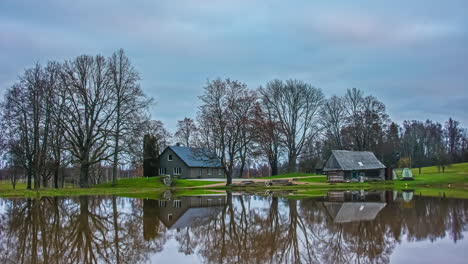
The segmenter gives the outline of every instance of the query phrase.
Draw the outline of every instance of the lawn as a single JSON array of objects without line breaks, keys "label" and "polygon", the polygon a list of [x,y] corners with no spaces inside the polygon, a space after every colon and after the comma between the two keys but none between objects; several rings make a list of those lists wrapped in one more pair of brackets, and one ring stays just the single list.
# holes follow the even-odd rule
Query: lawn
[{"label": "lawn", "polygon": [[[114,187],[111,183],[98,184],[90,188],[80,188],[71,186],[64,188],[57,189],[51,188],[42,188],[38,190],[27,190],[24,183],[17,184],[16,190],[13,190],[11,184],[7,181],[0,181],[0,197],[30,197],[53,196],[95,195],[115,195],[131,197],[146,196],[150,194],[151,197],[157,196],[168,188],[161,182],[159,177],[152,177],[148,178],[131,178],[119,179]],[[198,181],[182,179],[177,179],[174,187],[170,189],[183,189],[202,186],[217,183],[217,181]]]},{"label": "lawn", "polygon": [[[425,195],[437,196],[444,193],[447,197],[460,197],[468,198],[468,163],[461,163],[447,167],[444,173],[439,172],[436,166],[430,167],[422,168],[422,174],[418,174],[418,169],[414,169],[414,181],[402,181],[398,180],[381,182],[349,183],[327,184],[325,176],[320,176],[304,173],[293,173],[261,178],[265,179],[294,178],[298,181],[307,182],[307,185],[285,186],[278,186],[268,187],[268,189],[277,190],[286,189],[300,190],[300,195],[310,195],[325,192],[323,191],[334,189],[392,189],[396,190],[411,189],[421,192]],[[174,191],[179,195],[200,194],[211,194],[213,189],[226,189],[226,187],[222,186],[215,188],[199,188],[202,186],[219,183],[219,181],[203,181],[184,179],[178,179],[175,183],[175,187],[168,188],[162,184],[159,177],[152,177],[150,178],[140,178],[122,179],[118,180],[117,185],[113,186],[109,183],[96,185],[91,188],[83,189],[71,186],[61,189],[46,188],[38,191],[32,190],[26,190],[26,184],[22,183],[17,184],[16,190],[12,190],[11,184],[7,181],[0,181],[0,197],[29,197],[52,196],[91,195],[115,195],[133,197],[158,197],[165,189],[170,189]],[[256,187],[246,187],[238,188],[228,187],[227,189],[239,190],[263,190],[267,188],[261,185]]]}]

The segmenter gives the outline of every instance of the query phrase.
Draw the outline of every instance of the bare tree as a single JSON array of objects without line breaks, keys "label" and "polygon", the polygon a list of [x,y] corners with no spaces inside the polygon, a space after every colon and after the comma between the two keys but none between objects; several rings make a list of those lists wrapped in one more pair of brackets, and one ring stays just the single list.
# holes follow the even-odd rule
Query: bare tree
[{"label": "bare tree", "polygon": [[343,149],[343,145],[341,133],[346,121],[346,113],[343,101],[339,96],[333,96],[327,100],[326,100],[321,111],[321,125],[325,128],[325,132],[327,136],[333,139],[335,147],[339,149]]},{"label": "bare tree", "polygon": [[255,133],[254,131],[255,156],[264,156],[268,161],[271,171],[271,175],[277,175],[278,173],[279,158],[282,145],[282,141],[279,121],[275,119],[270,109],[264,105],[259,103],[255,107],[254,118],[253,122]]},{"label": "bare tree", "polygon": [[384,104],[372,96],[366,96],[365,98],[362,91],[355,88],[352,89],[348,89],[344,99],[345,103],[345,108],[347,112],[347,128],[346,132],[350,135],[349,136],[352,145],[347,148],[360,151],[365,150],[371,150],[375,145],[377,140],[383,138],[383,133],[387,126],[389,125],[390,121],[386,112],[386,108]]},{"label": "bare tree", "polygon": [[151,99],[147,99],[140,87],[138,82],[140,79],[138,72],[133,67],[130,61],[121,48],[111,56],[108,61],[110,80],[110,85],[114,94],[115,104],[115,121],[114,128],[112,132],[114,137],[113,164],[112,183],[115,185],[117,181],[117,177],[119,161],[119,155],[122,151],[121,144],[121,140],[125,139],[125,134],[132,133],[135,126],[138,126],[138,122],[142,122],[144,116],[144,112],[152,101]]},{"label": "bare tree", "polygon": [[320,130],[317,124],[319,111],[323,103],[324,97],[321,90],[301,81],[291,79],[284,82],[279,80],[275,80],[268,82],[265,88],[260,88],[259,90],[262,96],[262,100],[265,105],[272,110],[274,115],[279,121],[281,128],[281,132],[284,136],[285,142],[285,146],[288,152],[288,171],[293,172],[297,170],[297,158],[302,152],[304,147],[307,142],[314,139],[318,134]]},{"label": "bare tree", "polygon": [[192,145],[195,138],[196,137],[197,127],[193,119],[186,117],[182,120],[177,121],[177,130],[175,134],[175,136],[177,139],[185,144],[185,146],[189,147]]},{"label": "bare tree", "polygon": [[239,161],[240,152],[243,146],[242,140],[244,123],[248,121],[256,99],[253,93],[247,89],[246,84],[238,81],[224,80],[218,79],[207,83],[204,89],[204,94],[199,97],[203,103],[200,107],[199,118],[199,123],[201,127],[201,144],[205,147],[215,151],[217,156],[221,161],[225,173],[227,178],[227,185],[231,184],[235,164]]},{"label": "bare tree", "polygon": [[82,55],[71,61],[66,61],[63,67],[62,80],[66,95],[63,119],[60,120],[65,132],[65,139],[68,145],[68,149],[80,165],[80,187],[89,187],[89,169],[91,165],[109,159],[113,154],[113,152],[109,152],[111,145],[109,141],[112,137],[112,132],[115,128],[115,94],[111,86],[106,59],[101,56],[93,56]]}]

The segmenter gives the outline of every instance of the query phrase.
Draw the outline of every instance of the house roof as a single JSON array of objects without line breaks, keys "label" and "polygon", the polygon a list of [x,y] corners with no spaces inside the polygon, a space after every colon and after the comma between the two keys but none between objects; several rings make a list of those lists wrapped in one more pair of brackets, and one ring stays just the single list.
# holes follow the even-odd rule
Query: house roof
[{"label": "house roof", "polygon": [[168,228],[172,229],[183,228],[192,226],[196,225],[197,226],[203,223],[203,222],[211,219],[222,210],[223,207],[219,206],[215,207],[197,208],[189,208],[173,225]]},{"label": "house roof", "polygon": [[347,202],[343,203],[331,202],[325,202],[324,204],[335,223],[343,223],[359,221],[369,221],[374,219],[378,214],[386,205],[386,203],[370,202]]},{"label": "house roof", "polygon": [[190,167],[214,167],[218,168],[222,166],[220,161],[213,152],[207,149],[200,148],[196,148],[177,146],[169,146],[168,148],[170,149],[181,159]]},{"label": "house roof", "polygon": [[331,155],[324,167],[323,171],[340,170],[361,170],[378,169],[382,169],[386,168],[376,157],[373,152],[367,151],[357,151],[337,150],[333,150]]}]

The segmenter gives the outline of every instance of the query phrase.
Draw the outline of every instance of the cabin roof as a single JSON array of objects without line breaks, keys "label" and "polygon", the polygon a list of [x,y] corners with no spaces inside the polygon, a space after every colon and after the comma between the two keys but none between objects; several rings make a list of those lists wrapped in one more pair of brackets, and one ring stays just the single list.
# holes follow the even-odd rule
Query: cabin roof
[{"label": "cabin roof", "polygon": [[205,221],[212,219],[213,216],[217,214],[221,211],[223,207],[219,206],[214,207],[194,208],[190,208],[179,218],[176,221],[173,225],[168,228],[172,229],[176,229],[178,228],[180,229],[192,226],[197,226],[201,224]]},{"label": "cabin roof", "polygon": [[343,203],[333,202],[325,202],[324,204],[327,210],[335,223],[343,223],[359,221],[369,221],[374,219],[378,214],[386,205],[386,203],[370,202],[347,202]]},{"label": "cabin roof", "polygon": [[342,170],[346,171],[357,170],[361,170],[382,169],[386,168],[376,157],[373,152],[367,151],[357,151],[337,150],[333,150],[331,156],[327,161],[325,165],[323,170],[325,171]]},{"label": "cabin roof", "polygon": [[190,167],[205,167],[210,168],[212,167],[217,168],[222,167],[220,161],[213,152],[207,149],[201,148],[195,148],[179,146],[170,146],[165,149],[170,149],[181,159]]}]

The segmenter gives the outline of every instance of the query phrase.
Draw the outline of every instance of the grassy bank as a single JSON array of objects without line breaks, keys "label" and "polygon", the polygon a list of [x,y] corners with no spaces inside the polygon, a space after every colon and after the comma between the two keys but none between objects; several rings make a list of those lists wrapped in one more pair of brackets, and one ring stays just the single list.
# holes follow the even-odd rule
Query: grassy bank
[{"label": "grassy bank", "polygon": [[[444,193],[446,197],[468,198],[468,163],[455,164],[446,168],[444,173],[440,172],[437,167],[430,167],[422,168],[421,174],[418,173],[418,169],[414,169],[414,181],[395,181],[360,183],[348,183],[330,184],[325,181],[327,177],[300,173],[286,174],[269,177],[267,179],[291,178],[295,178],[295,181],[306,183],[293,186],[278,186],[266,187],[262,185],[251,187],[247,187],[227,188],[232,190],[239,191],[245,190],[264,191],[267,189],[274,190],[295,190],[299,195],[310,196],[319,196],[325,193],[329,190],[357,190],[361,189],[372,190],[382,189],[395,190],[413,190],[418,191],[424,195],[435,196],[439,196]],[[10,183],[6,181],[0,182],[0,197],[29,197],[52,196],[97,195],[116,195],[130,197],[157,197],[167,189],[171,189],[177,196],[188,195],[210,194],[216,193],[215,189],[223,190],[227,187],[206,188],[200,187],[221,182],[217,181],[202,181],[183,179],[179,179],[175,181],[175,186],[170,188],[165,187],[158,177],[146,178],[120,179],[114,187],[109,183],[96,185],[91,188],[83,189],[71,186],[61,189],[53,189],[27,190],[25,184],[17,184],[16,190],[13,190]]]},{"label": "grassy bank", "polygon": [[[12,185],[7,181],[0,181],[0,197],[30,197],[53,196],[68,196],[91,195],[116,195],[129,197],[148,196],[159,195],[167,189],[180,190],[186,189],[185,192],[189,193],[190,188],[193,188],[210,184],[219,183],[215,181],[198,181],[182,179],[176,179],[174,188],[168,188],[160,181],[159,177],[152,177],[150,178],[142,178],[120,179],[114,187],[111,183],[100,184],[96,185],[91,188],[80,188],[73,186],[67,186],[63,188],[56,189],[52,188],[42,188],[38,190],[30,190],[26,189],[26,184],[22,183],[17,184],[15,190],[13,190]],[[194,190],[192,193],[196,193]]]}]

